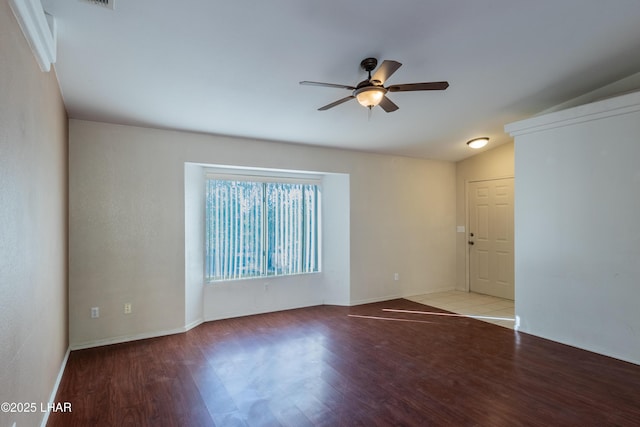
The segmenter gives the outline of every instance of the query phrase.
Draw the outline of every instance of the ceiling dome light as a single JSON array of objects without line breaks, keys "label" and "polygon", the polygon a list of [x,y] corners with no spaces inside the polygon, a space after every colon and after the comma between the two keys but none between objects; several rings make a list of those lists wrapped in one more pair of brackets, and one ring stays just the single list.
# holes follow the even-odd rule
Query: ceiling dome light
[{"label": "ceiling dome light", "polygon": [[357,100],[361,105],[365,107],[370,108],[377,106],[382,100],[387,91],[384,87],[376,86],[365,86],[354,91],[354,94]]},{"label": "ceiling dome light", "polygon": [[489,137],[478,137],[480,138],[475,138],[471,140],[466,143],[470,148],[477,149],[481,148],[487,145],[489,141]]}]

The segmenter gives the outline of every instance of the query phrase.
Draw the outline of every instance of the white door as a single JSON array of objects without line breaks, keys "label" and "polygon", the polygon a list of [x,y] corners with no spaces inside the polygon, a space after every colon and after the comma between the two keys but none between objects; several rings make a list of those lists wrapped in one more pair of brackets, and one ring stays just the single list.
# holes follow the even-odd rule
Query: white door
[{"label": "white door", "polygon": [[506,178],[493,180],[470,182],[468,186],[469,227],[467,236],[469,253],[469,286],[471,291],[514,300],[514,263],[513,178]]}]

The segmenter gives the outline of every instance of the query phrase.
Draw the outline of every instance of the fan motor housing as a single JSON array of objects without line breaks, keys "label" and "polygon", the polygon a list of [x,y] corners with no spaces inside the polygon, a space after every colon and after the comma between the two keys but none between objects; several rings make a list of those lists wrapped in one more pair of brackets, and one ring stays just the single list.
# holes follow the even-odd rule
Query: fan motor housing
[{"label": "fan motor housing", "polygon": [[363,60],[362,60],[360,65],[362,69],[368,72],[373,71],[376,67],[378,62],[376,58],[367,58]]}]

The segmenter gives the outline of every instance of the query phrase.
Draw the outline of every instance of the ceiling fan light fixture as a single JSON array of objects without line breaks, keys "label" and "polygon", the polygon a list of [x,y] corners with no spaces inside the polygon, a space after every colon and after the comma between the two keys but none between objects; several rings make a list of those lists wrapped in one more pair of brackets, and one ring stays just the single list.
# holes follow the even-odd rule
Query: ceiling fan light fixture
[{"label": "ceiling fan light fixture", "polygon": [[400,62],[391,60],[384,60],[373,75],[370,73],[377,67],[377,59],[373,58],[365,58],[360,64],[362,69],[368,73],[368,78],[362,81],[356,86],[341,84],[317,82],[315,81],[300,81],[300,85],[306,85],[345,89],[351,91],[351,95],[344,97],[317,109],[320,111],[325,111],[342,104],[355,98],[359,104],[371,110],[374,106],[380,106],[385,112],[389,113],[400,109],[397,105],[384,95],[388,92],[436,91],[446,90],[449,85],[447,81],[400,84],[395,84],[384,88],[385,83],[402,65]]},{"label": "ceiling fan light fixture", "polygon": [[384,87],[372,86],[369,86],[361,88],[355,90],[354,94],[358,102],[364,107],[371,108],[379,105],[387,91]]},{"label": "ceiling fan light fixture", "polygon": [[479,137],[471,140],[466,143],[470,148],[477,149],[481,148],[487,145],[489,141],[489,137]]}]

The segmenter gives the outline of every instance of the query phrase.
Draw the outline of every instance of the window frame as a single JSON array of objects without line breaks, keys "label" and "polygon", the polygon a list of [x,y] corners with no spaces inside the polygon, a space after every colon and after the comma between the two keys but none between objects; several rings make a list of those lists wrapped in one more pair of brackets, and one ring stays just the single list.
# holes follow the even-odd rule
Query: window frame
[{"label": "window frame", "polygon": [[[279,171],[272,174],[261,170],[239,170],[237,174],[225,169],[223,170],[206,168],[204,175],[204,215],[205,221],[203,233],[204,238],[203,253],[204,258],[203,269],[204,283],[214,285],[219,283],[259,279],[270,279],[301,275],[318,274],[322,273],[322,189],[322,177],[314,174],[285,171]],[[269,235],[267,226],[268,216],[266,192],[263,194],[262,207],[262,228],[264,232],[262,237],[263,247],[261,274],[243,277],[236,277],[212,279],[208,276],[207,237],[207,188],[208,180],[233,181],[239,181],[264,184],[263,193],[266,188],[266,184],[286,184],[313,185],[317,187],[316,215],[315,216],[317,232],[316,237],[316,270],[290,273],[268,274]],[[305,237],[309,236],[304,232]]]}]

